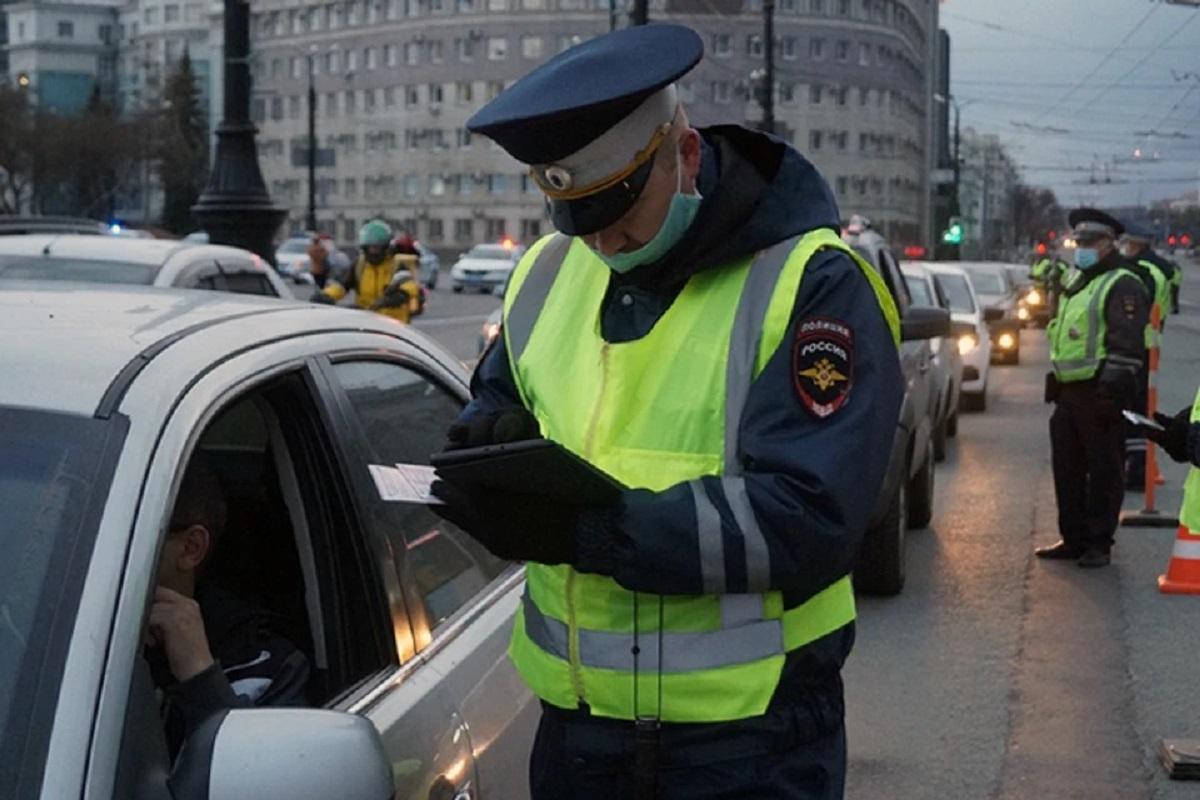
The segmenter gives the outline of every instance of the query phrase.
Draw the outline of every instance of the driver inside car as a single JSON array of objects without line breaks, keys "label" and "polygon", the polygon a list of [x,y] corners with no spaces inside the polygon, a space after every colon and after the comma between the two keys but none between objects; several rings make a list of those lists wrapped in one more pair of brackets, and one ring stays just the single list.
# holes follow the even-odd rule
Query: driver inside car
[{"label": "driver inside car", "polygon": [[283,619],[233,594],[207,575],[205,569],[225,533],[226,503],[217,477],[197,454],[184,475],[163,546],[146,634],[146,654],[157,687],[163,692],[161,710],[169,749],[173,759],[188,736],[207,718],[220,710],[256,706],[305,706],[310,667],[307,657],[279,631],[286,630]]}]

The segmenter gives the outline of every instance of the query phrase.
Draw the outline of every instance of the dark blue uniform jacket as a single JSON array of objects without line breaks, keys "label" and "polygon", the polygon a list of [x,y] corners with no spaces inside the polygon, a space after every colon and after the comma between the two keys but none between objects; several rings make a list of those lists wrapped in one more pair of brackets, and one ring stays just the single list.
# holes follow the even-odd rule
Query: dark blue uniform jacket
[{"label": "dark blue uniform jacket", "polygon": [[[729,592],[781,590],[789,608],[811,596],[851,570],[884,476],[904,391],[897,350],[869,283],[850,259],[838,251],[822,251],[809,262],[794,305],[793,326],[814,315],[840,320],[853,331],[854,360],[853,383],[847,403],[831,415],[820,419],[800,401],[792,366],[792,335],[785,340],[752,387],[741,423],[742,458],[750,504],[770,550],[770,586],[749,586],[740,530],[717,478],[705,478],[705,489],[722,517]],[[698,189],[705,200],[686,238],[658,262],[613,278],[601,308],[603,336],[613,343],[645,336],[691,276],[706,269],[719,269],[779,241],[818,228],[840,229],[839,213],[831,190],[812,165],[793,148],[768,136],[735,125],[702,129],[703,150]],[[607,533],[580,540],[580,569],[609,575],[629,590],[662,594],[698,594],[702,592],[696,514],[690,489],[682,484],[660,492],[629,490],[616,525]],[[854,639],[852,624],[790,655],[780,693],[797,682],[834,681]],[[520,402],[502,339],[483,356],[472,380],[473,399],[462,418]]]}]

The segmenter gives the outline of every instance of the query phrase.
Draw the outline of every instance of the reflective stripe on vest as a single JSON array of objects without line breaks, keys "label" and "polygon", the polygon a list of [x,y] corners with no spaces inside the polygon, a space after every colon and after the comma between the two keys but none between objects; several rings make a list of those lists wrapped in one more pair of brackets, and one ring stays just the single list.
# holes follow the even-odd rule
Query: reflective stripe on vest
[{"label": "reflective stripe on vest", "polygon": [[[1125,269],[1117,269],[1093,281],[1077,293],[1064,298],[1051,328],[1051,361],[1058,380],[1065,383],[1087,380],[1095,376],[1107,355],[1105,336],[1107,329],[1105,307],[1108,293],[1119,278],[1126,276],[1137,278],[1135,274]],[[1114,363],[1129,361],[1140,366],[1140,361],[1113,356]],[[1086,307],[1080,310],[1080,303],[1086,303]]]},{"label": "reflective stripe on vest", "polygon": [[[738,432],[751,384],[786,337],[805,264],[816,250],[835,247],[853,257],[870,281],[894,336],[898,340],[898,316],[881,278],[828,230],[773,246],[746,261],[695,275],[648,335],[631,343],[607,344],[599,335],[599,314],[611,273],[583,244],[557,234],[536,242],[517,267],[505,300],[505,341],[517,388],[547,435],[632,487],[660,491],[676,485],[692,493],[704,595],[662,597],[628,592],[610,579],[562,567],[528,564],[526,596],[516,619],[511,649],[513,661],[535,694],[551,704],[572,709],[585,700],[595,715],[627,719],[649,712],[669,721],[712,722],[763,714],[777,684],[785,654],[841,628],[855,618],[853,593],[847,576],[796,607],[784,610],[781,593],[769,590],[770,555],[741,476]],[[720,513],[700,478],[719,475],[719,484],[739,532],[745,584],[752,593],[731,593]]]},{"label": "reflective stripe on vest", "polygon": [[[1200,536],[1200,469],[1192,465],[1185,481],[1183,501],[1180,513],[1180,521],[1193,535]],[[1192,424],[1200,423],[1200,391],[1197,392],[1190,418]]]}]

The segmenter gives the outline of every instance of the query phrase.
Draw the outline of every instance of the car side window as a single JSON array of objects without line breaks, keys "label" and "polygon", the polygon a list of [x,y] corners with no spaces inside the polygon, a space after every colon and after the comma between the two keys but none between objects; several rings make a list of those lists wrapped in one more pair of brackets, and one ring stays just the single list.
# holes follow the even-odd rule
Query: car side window
[{"label": "car side window", "polygon": [[264,296],[277,296],[276,289],[262,272],[253,268],[252,264],[247,261],[230,261],[223,259],[220,261],[222,274],[219,283],[225,291],[236,293]]},{"label": "car side window", "polygon": [[[384,361],[346,361],[333,364],[333,373],[346,396],[374,464],[387,466],[399,463],[428,465],[430,454],[442,450],[446,429],[460,414],[462,402],[417,370]],[[383,533],[393,547],[401,580],[411,583],[423,602],[431,632],[462,607],[510,564],[493,556],[467,534],[420,505],[385,502],[375,497],[385,513],[378,516],[387,526]]]},{"label": "car side window", "polygon": [[902,315],[907,312],[908,308],[913,304],[905,283],[901,277],[901,273],[898,264],[890,250],[885,247],[879,249],[879,266],[887,282],[892,289],[899,310]]}]

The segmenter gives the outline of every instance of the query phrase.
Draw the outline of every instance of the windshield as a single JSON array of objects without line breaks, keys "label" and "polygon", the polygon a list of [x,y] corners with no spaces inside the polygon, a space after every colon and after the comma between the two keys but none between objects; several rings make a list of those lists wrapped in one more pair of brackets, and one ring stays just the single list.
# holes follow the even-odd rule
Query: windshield
[{"label": "windshield", "polygon": [[928,282],[923,277],[906,275],[904,279],[912,299],[913,306],[934,307],[938,307],[934,299]]},{"label": "windshield", "polygon": [[152,284],[160,267],[143,264],[67,257],[20,255],[0,255],[0,279],[13,280],[58,281],[82,281],[115,284]]},{"label": "windshield", "polygon": [[1003,278],[998,273],[979,271],[973,271],[971,274],[971,279],[978,294],[989,294],[993,295],[1004,294],[1008,293],[1008,288]]},{"label": "windshield", "polygon": [[309,240],[305,239],[294,238],[286,241],[278,248],[277,252],[282,253],[306,253],[309,245]]},{"label": "windshield", "polygon": [[475,258],[495,260],[504,260],[508,261],[512,259],[512,250],[506,248],[500,245],[476,245],[468,252],[467,256],[471,258]]},{"label": "windshield", "polygon": [[43,759],[79,593],[85,578],[99,517],[124,432],[124,418],[105,420],[59,413],[0,407],[0,616],[0,762],[10,769],[0,769],[0,797],[13,797],[17,787],[6,782],[32,780],[35,794]]},{"label": "windshield", "polygon": [[936,275],[935,279],[949,303],[952,312],[965,313],[974,313],[976,309],[973,301],[968,283],[965,277],[960,275]]}]

